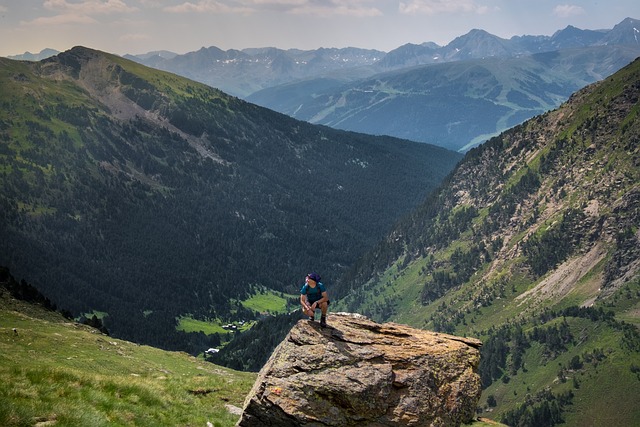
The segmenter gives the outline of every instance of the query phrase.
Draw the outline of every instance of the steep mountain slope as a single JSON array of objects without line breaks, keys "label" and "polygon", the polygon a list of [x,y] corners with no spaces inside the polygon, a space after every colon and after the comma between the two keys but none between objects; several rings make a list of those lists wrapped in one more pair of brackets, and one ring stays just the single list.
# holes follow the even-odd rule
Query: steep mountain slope
[{"label": "steep mountain slope", "polygon": [[569,425],[636,425],[640,420],[637,397],[640,392],[640,202],[640,59],[614,75],[573,95],[562,107],[530,120],[470,151],[441,188],[346,275],[336,310],[359,311],[378,320],[393,320],[427,328],[478,337],[484,341],[481,369],[484,386],[485,411],[509,425],[555,425],[564,420]]},{"label": "steep mountain slope", "polygon": [[390,135],[434,144],[454,150],[466,150],[531,117],[557,107],[578,89],[610,75],[640,55],[640,46],[603,46],[569,49],[526,56],[511,57],[502,54],[484,59],[451,61],[379,74],[347,84],[337,80],[309,80],[263,90],[246,98],[250,101],[306,121],[359,132]]},{"label": "steep mountain slope", "polygon": [[386,231],[395,220],[417,204],[452,168],[461,156],[443,149],[390,138],[377,138],[310,125],[250,104],[203,85],[108,54],[78,47],[36,64],[0,59],[0,262],[75,313],[98,311],[107,313],[104,324],[117,336],[165,347],[187,349],[190,338],[175,332],[176,317],[188,314],[200,318],[252,317],[239,303],[260,287],[292,292],[303,274],[316,268],[331,280]]}]

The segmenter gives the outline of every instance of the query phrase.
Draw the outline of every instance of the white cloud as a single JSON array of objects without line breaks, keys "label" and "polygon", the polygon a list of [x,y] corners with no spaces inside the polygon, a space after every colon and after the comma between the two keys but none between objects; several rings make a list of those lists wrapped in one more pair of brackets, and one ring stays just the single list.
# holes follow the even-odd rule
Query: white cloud
[{"label": "white cloud", "polygon": [[302,15],[302,14],[328,17],[329,16],[341,16],[364,17],[383,16],[382,12],[378,8],[368,5],[372,2],[368,0],[334,0],[314,1],[308,0],[300,2],[296,7],[291,8],[288,12],[294,14]]},{"label": "white cloud", "polygon": [[249,0],[244,2],[246,3],[258,5],[277,6],[295,6],[308,4],[310,2],[307,0]]},{"label": "white cloud", "polygon": [[137,8],[128,6],[123,0],[85,0],[78,2],[70,2],[66,0],[45,0],[43,3],[43,8],[57,14],[52,16],[43,16],[37,17],[29,21],[21,21],[21,25],[38,26],[49,26],[79,24],[93,24],[98,22],[92,17],[100,15],[107,15],[119,13],[131,13],[137,11]]},{"label": "white cloud", "polygon": [[127,13],[137,11],[137,8],[128,6],[123,0],[108,0],[104,1],[96,0],[85,0],[78,3],[71,3],[66,0],[45,0],[43,5],[45,9],[56,11],[76,13],[88,15],[119,13]]},{"label": "white cloud", "polygon": [[161,0],[138,0],[143,6],[153,8],[161,7],[163,5],[162,4]]},{"label": "white cloud", "polygon": [[559,5],[554,8],[553,13],[557,16],[563,18],[580,15],[582,15],[586,13],[584,9],[581,6],[565,4],[563,5]]},{"label": "white cloud", "polygon": [[38,26],[52,26],[74,24],[93,24],[97,22],[96,20],[86,15],[66,14],[48,17],[39,17],[34,19],[30,21],[21,21],[21,25]]},{"label": "white cloud", "polygon": [[399,9],[400,13],[409,14],[416,14],[435,15],[445,13],[469,13],[484,14],[489,10],[489,7],[477,4],[475,0],[410,0],[408,1],[399,3]]},{"label": "white cloud", "polygon": [[292,14],[301,15],[332,16],[350,16],[357,17],[378,16],[383,15],[381,11],[375,7],[369,5],[374,0],[200,0],[196,2],[188,1],[175,6],[164,7],[164,11],[174,13],[240,13],[244,14],[268,11],[275,11]]},{"label": "white cloud", "polygon": [[172,13],[188,13],[192,12],[199,13],[251,13],[256,9],[244,6],[232,6],[220,1],[212,0],[201,0],[195,3],[187,2],[174,6],[166,7],[162,10]]}]

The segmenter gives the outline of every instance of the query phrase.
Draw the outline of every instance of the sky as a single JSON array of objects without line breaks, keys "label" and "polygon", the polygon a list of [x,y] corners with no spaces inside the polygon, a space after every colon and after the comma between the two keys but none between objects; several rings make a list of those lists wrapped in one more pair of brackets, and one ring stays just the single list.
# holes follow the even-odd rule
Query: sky
[{"label": "sky", "polygon": [[583,29],[609,29],[628,17],[640,19],[640,0],[557,1],[541,0],[187,0],[0,0],[0,56],[39,52],[46,47],[63,51],[79,45],[121,55],[166,50],[181,54],[212,46],[226,50],[262,47],[309,49],[354,47],[379,50],[387,52],[407,43],[434,42],[442,46],[473,29],[481,29],[505,39],[517,35],[549,35],[570,25]]}]

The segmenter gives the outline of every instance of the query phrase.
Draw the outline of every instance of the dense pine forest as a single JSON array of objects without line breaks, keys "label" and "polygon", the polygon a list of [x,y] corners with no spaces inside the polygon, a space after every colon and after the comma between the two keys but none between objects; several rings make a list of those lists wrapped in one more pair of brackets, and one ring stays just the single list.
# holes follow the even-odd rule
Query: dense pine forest
[{"label": "dense pine forest", "polygon": [[112,335],[165,348],[202,352],[218,340],[201,333],[176,331],[178,318],[230,320],[255,318],[258,314],[241,304],[259,288],[295,293],[299,281],[311,270],[322,271],[329,280],[338,276],[360,254],[414,206],[451,170],[461,155],[436,147],[388,137],[375,137],[307,124],[234,98],[212,88],[108,54],[79,47],[34,64],[0,58],[0,263],[35,285],[53,301],[79,316],[98,316]]}]

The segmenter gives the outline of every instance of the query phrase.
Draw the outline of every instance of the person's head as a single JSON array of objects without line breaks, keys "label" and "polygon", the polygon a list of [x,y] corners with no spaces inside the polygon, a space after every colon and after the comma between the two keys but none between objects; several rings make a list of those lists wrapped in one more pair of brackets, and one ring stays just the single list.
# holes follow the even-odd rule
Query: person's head
[{"label": "person's head", "polygon": [[319,275],[316,273],[311,273],[306,276],[306,282],[311,285],[309,286],[314,286],[321,280]]}]

